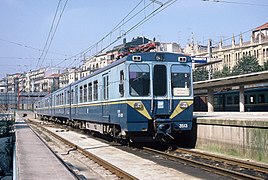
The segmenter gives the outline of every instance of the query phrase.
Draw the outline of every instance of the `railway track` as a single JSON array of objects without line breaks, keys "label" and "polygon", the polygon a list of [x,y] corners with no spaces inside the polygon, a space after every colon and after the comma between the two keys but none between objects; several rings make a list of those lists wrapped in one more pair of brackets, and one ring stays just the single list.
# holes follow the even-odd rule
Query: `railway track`
[{"label": "railway track", "polygon": [[[226,157],[215,155],[205,153],[191,150],[178,148],[174,151],[165,152],[146,147],[142,147],[143,150],[152,153],[163,156],[168,159],[173,159],[171,160],[182,162],[189,165],[200,168],[215,174],[222,176],[230,177],[236,179],[268,179],[268,166],[262,165],[256,163],[243,161],[242,160],[232,159]],[[106,162],[80,147],[50,131],[42,126],[39,125],[39,128],[48,133],[52,136],[68,145],[70,149],[75,150],[79,152],[90,159],[91,159],[106,169],[113,173],[118,177],[122,179],[137,179],[129,174]]]},{"label": "railway track", "polygon": [[37,127],[51,136],[57,139],[70,147],[70,151],[72,151],[74,150],[78,152],[96,163],[112,173],[112,174],[116,175],[119,179],[126,179],[133,180],[137,180],[137,178],[115,166],[106,161],[91,153],[85,150],[79,146],[61,137],[54,133],[42,126],[41,127],[39,123],[36,123],[30,120],[27,121],[27,122],[31,128],[33,126],[39,126]]},{"label": "railway track", "polygon": [[243,160],[232,159],[225,157],[215,155],[186,149],[179,148],[174,151],[165,152],[146,147],[143,147],[143,150],[163,156],[167,158],[185,163],[205,170],[210,172],[224,176],[230,177],[236,179],[268,179],[268,166],[263,165],[251,162],[241,161]]}]

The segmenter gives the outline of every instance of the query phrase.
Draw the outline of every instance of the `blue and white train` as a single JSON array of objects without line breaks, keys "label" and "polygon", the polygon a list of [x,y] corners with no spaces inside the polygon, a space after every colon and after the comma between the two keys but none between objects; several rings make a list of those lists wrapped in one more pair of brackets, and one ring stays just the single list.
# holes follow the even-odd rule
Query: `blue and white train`
[{"label": "blue and white train", "polygon": [[193,122],[193,99],[192,68],[191,57],[183,54],[152,52],[131,54],[77,81],[48,95],[40,101],[36,103],[36,114],[42,119],[58,121],[84,129],[88,129],[92,131],[97,131],[103,134],[108,134],[114,137],[127,139],[133,141],[143,142],[176,139],[181,133],[192,130]]}]

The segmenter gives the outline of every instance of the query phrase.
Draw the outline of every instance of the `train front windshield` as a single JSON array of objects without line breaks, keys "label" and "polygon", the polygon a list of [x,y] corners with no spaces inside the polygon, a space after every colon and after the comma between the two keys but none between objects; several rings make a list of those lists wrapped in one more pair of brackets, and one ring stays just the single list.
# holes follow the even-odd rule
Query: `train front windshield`
[{"label": "train front windshield", "polygon": [[145,64],[130,64],[129,71],[129,77],[130,91],[130,95],[133,96],[149,96],[150,94],[150,74],[149,65]]},{"label": "train front windshield", "polygon": [[[169,87],[168,79],[170,76],[171,82],[171,90],[172,96],[190,96],[191,92],[190,93],[191,85],[191,67],[186,65],[170,65],[170,71],[166,65],[154,65],[153,70],[153,96],[167,96]],[[150,88],[150,66],[147,64],[130,64],[129,69],[129,73],[130,95],[133,96],[150,96],[151,89]]]}]

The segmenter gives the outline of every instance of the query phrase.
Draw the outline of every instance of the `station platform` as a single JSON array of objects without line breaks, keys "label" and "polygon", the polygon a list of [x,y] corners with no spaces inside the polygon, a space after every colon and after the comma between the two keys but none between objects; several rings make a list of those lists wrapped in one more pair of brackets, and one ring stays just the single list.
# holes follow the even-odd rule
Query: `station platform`
[{"label": "station platform", "polygon": [[27,179],[29,180],[34,179],[34,180],[45,179],[76,179],[68,170],[57,158],[41,140],[37,136],[30,128],[26,123],[23,118],[16,118],[15,128],[16,142],[15,146],[16,150],[15,169],[16,173],[14,173],[14,179],[22,180]]},{"label": "station platform", "polygon": [[[198,112],[194,112],[194,117],[198,119],[215,119],[234,120],[239,120],[237,121],[244,120],[253,120],[251,121],[258,120],[268,120],[268,112]],[[266,110],[268,111],[268,109]]]},{"label": "station platform", "polygon": [[241,158],[249,159],[261,162],[268,163],[268,156],[267,152],[268,146],[267,140],[268,134],[268,112],[201,112],[194,112],[194,118],[196,122],[197,126],[195,130],[196,132],[196,140],[197,138],[196,146],[198,149],[205,150],[212,152],[217,152],[223,154],[232,155]]}]

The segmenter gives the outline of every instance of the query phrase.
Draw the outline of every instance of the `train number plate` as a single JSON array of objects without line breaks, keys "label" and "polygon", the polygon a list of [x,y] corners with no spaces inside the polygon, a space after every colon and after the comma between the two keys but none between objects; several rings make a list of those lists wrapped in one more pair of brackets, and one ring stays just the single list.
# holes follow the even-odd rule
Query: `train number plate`
[{"label": "train number plate", "polygon": [[179,124],[179,128],[181,129],[188,128],[188,124]]}]

